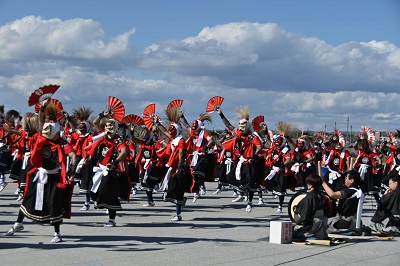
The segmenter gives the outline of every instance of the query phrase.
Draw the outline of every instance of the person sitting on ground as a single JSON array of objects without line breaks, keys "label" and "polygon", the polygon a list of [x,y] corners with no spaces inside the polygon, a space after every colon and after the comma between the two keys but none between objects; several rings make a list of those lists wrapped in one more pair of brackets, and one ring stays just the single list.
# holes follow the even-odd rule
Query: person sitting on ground
[{"label": "person sitting on ground", "polygon": [[325,191],[331,199],[339,200],[336,209],[337,215],[328,219],[328,233],[338,233],[343,232],[354,231],[361,228],[361,219],[362,207],[364,195],[359,186],[361,178],[357,171],[352,170],[347,173],[344,182],[345,188],[339,191],[333,191],[327,183],[323,179],[322,185]]},{"label": "person sitting on ground", "polygon": [[378,232],[399,233],[400,231],[400,192],[399,183],[400,175],[395,175],[397,176],[392,176],[389,180],[389,189],[387,189],[382,197],[378,202],[378,206],[376,211],[371,220],[369,225],[372,231]]},{"label": "person sitting on ground", "polygon": [[328,207],[327,202],[324,198],[321,192],[322,184],[322,178],[316,174],[312,174],[307,177],[305,181],[307,186],[308,191],[305,197],[299,202],[294,211],[294,212],[298,217],[296,224],[294,228],[293,237],[295,239],[328,239],[327,228],[327,220],[328,222],[327,213]]}]

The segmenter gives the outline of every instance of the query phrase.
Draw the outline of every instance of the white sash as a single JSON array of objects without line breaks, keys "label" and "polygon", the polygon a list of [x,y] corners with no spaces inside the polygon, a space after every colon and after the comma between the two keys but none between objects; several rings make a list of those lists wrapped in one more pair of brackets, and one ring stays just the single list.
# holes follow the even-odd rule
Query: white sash
[{"label": "white sash", "polygon": [[148,176],[148,174],[147,169],[144,169],[144,176],[142,182],[142,183],[146,183]]},{"label": "white sash", "polygon": [[197,165],[199,155],[198,151],[194,151],[193,154],[192,160],[190,166],[194,166]]},{"label": "white sash", "polygon": [[361,180],[364,180],[365,178],[365,174],[366,174],[369,167],[369,165],[365,164],[360,164],[359,170],[358,171],[360,174]]},{"label": "white sash", "polygon": [[297,163],[293,164],[293,166],[291,167],[291,171],[292,171],[297,174],[298,173],[300,168],[300,164],[298,163]]},{"label": "white sash", "polygon": [[272,180],[273,177],[279,172],[280,168],[275,166],[272,166],[272,168],[269,174],[269,175],[266,176],[265,180]]},{"label": "white sash", "polygon": [[236,180],[241,180],[240,171],[241,173],[241,167],[243,163],[247,161],[247,159],[246,159],[242,156],[240,156],[239,161],[237,165],[235,170],[235,174]]},{"label": "white sash", "polygon": [[82,158],[79,162],[76,168],[75,174],[76,173],[81,173],[81,171],[86,160],[86,158]]},{"label": "white sash", "polygon": [[93,172],[95,173],[92,179],[93,179],[93,184],[91,190],[94,193],[96,193],[98,189],[101,182],[102,177],[108,175],[108,168],[105,166],[101,164],[100,163],[98,167],[93,167]]},{"label": "white sash", "polygon": [[39,210],[39,211],[43,210],[44,189],[44,185],[47,184],[48,180],[48,174],[57,174],[59,173],[61,169],[59,168],[49,170],[42,168],[38,168],[38,171],[35,176],[33,180],[33,182],[37,182],[36,186],[37,188],[36,193],[35,210]]},{"label": "white sash", "polygon": [[361,189],[351,188],[349,189],[356,190],[356,191],[350,198],[350,199],[356,197],[359,199],[357,208],[356,223],[356,229],[362,228],[361,227],[361,222],[362,214],[363,204],[365,197],[365,196]]},{"label": "white sash", "polygon": [[230,158],[229,158],[225,160],[226,168],[226,175],[227,173],[228,175],[231,170],[232,163],[232,159]]},{"label": "white sash", "polygon": [[172,171],[175,170],[171,167],[169,167],[165,176],[162,184],[160,188],[161,191],[167,191],[168,187],[168,183],[171,176],[172,176]]},{"label": "white sash", "polygon": [[24,170],[26,167],[30,158],[30,152],[25,152],[24,155],[23,161],[21,169]]},{"label": "white sash", "polygon": [[18,154],[18,150],[16,150],[12,153],[13,159],[14,162],[16,159]]},{"label": "white sash", "polygon": [[341,176],[340,173],[329,168],[328,169],[330,173],[329,174],[329,178],[328,182],[329,184],[333,184],[334,180],[335,180]]},{"label": "white sash", "polygon": [[199,134],[198,138],[197,139],[196,145],[197,147],[201,147],[202,145],[203,140],[204,136],[204,130],[202,130]]}]

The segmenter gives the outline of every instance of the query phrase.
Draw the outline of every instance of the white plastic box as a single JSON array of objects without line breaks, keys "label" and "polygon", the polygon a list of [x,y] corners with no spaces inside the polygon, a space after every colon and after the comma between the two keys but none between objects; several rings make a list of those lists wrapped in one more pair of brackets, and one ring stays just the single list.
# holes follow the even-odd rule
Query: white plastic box
[{"label": "white plastic box", "polygon": [[292,243],[292,222],[290,221],[271,221],[270,224],[270,235],[269,242],[272,243],[281,244],[285,244]]}]

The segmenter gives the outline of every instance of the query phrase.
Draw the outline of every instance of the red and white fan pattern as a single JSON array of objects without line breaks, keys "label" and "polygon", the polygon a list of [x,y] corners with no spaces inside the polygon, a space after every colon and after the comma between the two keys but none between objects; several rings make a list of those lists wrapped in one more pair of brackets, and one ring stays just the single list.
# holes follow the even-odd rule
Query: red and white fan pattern
[{"label": "red and white fan pattern", "polygon": [[224,98],[220,96],[215,96],[210,99],[209,100],[207,104],[206,111],[207,113],[211,113],[215,111],[216,111],[216,109],[220,107],[223,102]]},{"label": "red and white fan pattern", "polygon": [[154,123],[159,122],[161,123],[162,121],[160,117],[155,113],[156,111],[156,104],[152,103],[145,108],[143,114],[143,118],[146,128],[150,130]]},{"label": "red and white fan pattern", "polygon": [[172,108],[179,107],[181,107],[183,103],[183,100],[179,99],[177,99],[172,101],[168,104],[167,109],[168,110]]},{"label": "red and white fan pattern", "polygon": [[371,128],[367,126],[362,126],[361,129],[363,133],[367,135],[367,138],[368,142],[372,143],[375,142],[375,133],[372,128]]},{"label": "red and white fan pattern", "polygon": [[262,115],[260,115],[256,117],[252,120],[252,125],[253,129],[257,132],[261,130],[261,126],[260,125],[263,121],[264,123],[264,116]]},{"label": "red and white fan pattern", "polygon": [[113,113],[113,118],[119,122],[121,122],[123,119],[125,115],[125,107],[123,103],[118,98],[111,96],[109,96],[108,99],[108,103],[109,107]]},{"label": "red and white fan pattern", "polygon": [[38,104],[45,100],[47,98],[51,98],[55,92],[59,89],[60,85],[56,85],[50,84],[52,85],[46,85],[37,89],[32,93],[31,94],[28,100],[28,106],[34,106],[32,105]]},{"label": "red and white fan pattern", "polygon": [[123,118],[123,122],[128,124],[132,123],[136,123],[134,124],[141,126],[145,125],[145,123],[142,117],[139,116],[134,114],[130,114],[128,115]]}]

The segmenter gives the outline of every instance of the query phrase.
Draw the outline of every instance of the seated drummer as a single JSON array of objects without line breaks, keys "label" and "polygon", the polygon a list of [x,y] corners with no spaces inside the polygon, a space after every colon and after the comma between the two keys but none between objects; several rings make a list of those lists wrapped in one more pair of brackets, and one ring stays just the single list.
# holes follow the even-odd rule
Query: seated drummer
[{"label": "seated drummer", "polygon": [[345,232],[354,231],[361,228],[361,220],[362,206],[364,195],[359,186],[361,178],[357,171],[352,170],[347,172],[344,183],[345,188],[339,191],[333,191],[326,182],[323,181],[322,185],[325,191],[331,199],[339,200],[337,207],[336,206],[337,215],[328,219],[328,233],[340,233]]},{"label": "seated drummer", "polygon": [[377,232],[392,233],[400,233],[400,188],[399,186],[400,176],[396,175],[389,178],[389,189],[385,191],[384,195],[382,197],[378,202],[378,207],[375,213],[371,219],[369,226],[372,230]]},{"label": "seated drummer", "polygon": [[298,218],[295,225],[294,229],[293,238],[295,239],[299,238],[312,239],[328,239],[327,228],[327,213],[328,207],[327,202],[321,192],[322,186],[322,178],[318,175],[312,174],[307,177],[305,181],[307,186],[308,191],[305,197],[299,202],[294,211],[295,214]]}]

